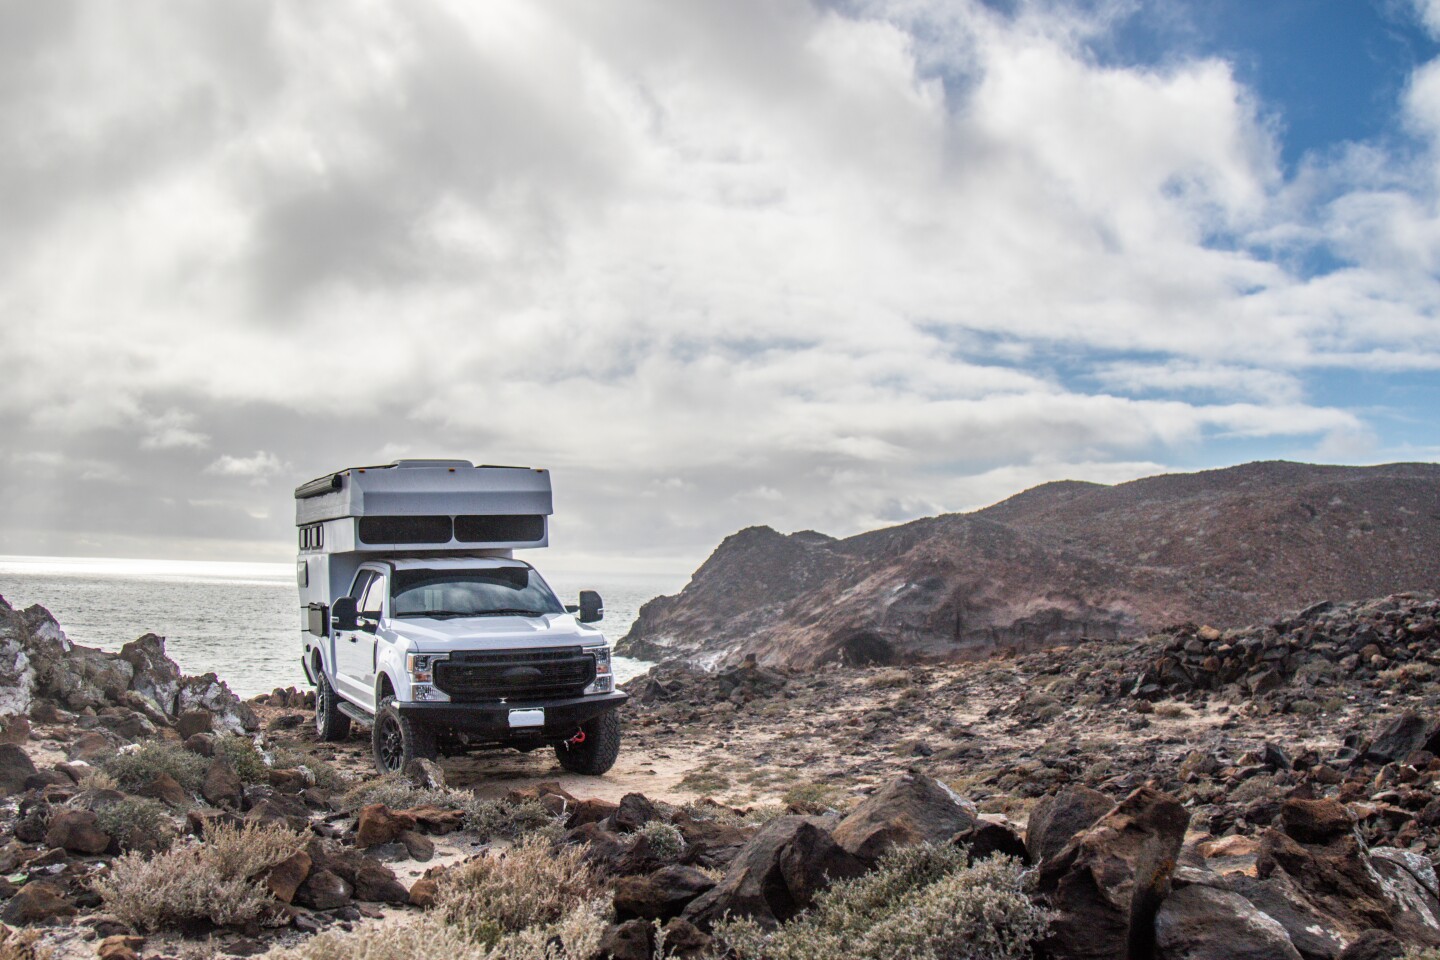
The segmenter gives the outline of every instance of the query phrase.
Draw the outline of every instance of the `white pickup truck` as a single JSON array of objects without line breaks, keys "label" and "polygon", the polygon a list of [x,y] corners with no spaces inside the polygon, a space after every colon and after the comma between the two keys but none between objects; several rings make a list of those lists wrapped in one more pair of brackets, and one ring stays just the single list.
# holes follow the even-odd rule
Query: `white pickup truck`
[{"label": "white pickup truck", "polygon": [[565,607],[534,568],[514,557],[514,549],[547,546],[552,497],[548,471],[475,465],[463,460],[404,460],[383,466],[345,469],[306,483],[295,490],[303,668],[316,689],[316,725],[321,740],[344,740],[354,720],[371,728],[375,765],[382,773],[403,769],[411,760],[498,746],[529,750],[552,745],[563,768],[595,776],[610,770],[620,751],[620,723],[616,710],[628,697],[615,689],[609,644],[593,623],[603,618],[603,604],[595,591],[581,591],[577,605]]}]

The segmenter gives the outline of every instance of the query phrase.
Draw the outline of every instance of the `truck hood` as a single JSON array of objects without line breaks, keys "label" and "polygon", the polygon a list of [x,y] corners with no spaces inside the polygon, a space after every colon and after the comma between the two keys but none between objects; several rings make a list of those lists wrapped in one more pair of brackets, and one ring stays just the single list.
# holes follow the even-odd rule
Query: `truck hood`
[{"label": "truck hood", "polygon": [[498,616],[442,619],[420,618],[390,618],[385,624],[397,639],[410,642],[417,653],[440,653],[459,650],[482,650],[596,644],[604,642],[603,634],[597,630],[580,624],[570,614],[552,614],[542,617]]}]

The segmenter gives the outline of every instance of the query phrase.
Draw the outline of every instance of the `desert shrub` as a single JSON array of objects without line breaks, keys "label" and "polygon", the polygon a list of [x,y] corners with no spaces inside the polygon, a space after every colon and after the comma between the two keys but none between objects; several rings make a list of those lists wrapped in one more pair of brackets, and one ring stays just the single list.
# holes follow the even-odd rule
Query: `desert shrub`
[{"label": "desert shrub", "polygon": [[557,825],[560,819],[536,800],[526,800],[519,803],[511,803],[507,801],[481,799],[467,794],[463,808],[466,812],[465,829],[479,835],[481,839],[503,838],[512,839]]},{"label": "desert shrub", "polygon": [[92,767],[80,778],[79,785],[82,790],[89,791],[115,790],[119,789],[120,785],[116,778],[99,767]]},{"label": "desert shrub", "polygon": [[468,938],[463,931],[432,914],[406,922],[367,927],[351,931],[329,931],[290,948],[280,948],[263,955],[268,960],[464,960],[584,960],[596,954],[606,922],[601,901],[589,901],[567,912],[555,923],[536,926],[501,938],[488,948]]},{"label": "desert shrub", "polygon": [[331,764],[323,759],[302,753],[289,748],[277,747],[270,752],[271,766],[276,769],[305,769],[313,776],[316,786],[326,790],[337,790],[350,787],[350,781]]},{"label": "desert shrub", "polygon": [[369,804],[380,803],[393,810],[431,805],[444,809],[463,809],[468,801],[474,799],[472,794],[450,789],[430,789],[417,787],[401,774],[391,773],[367,780],[353,787],[345,793],[341,799],[342,808],[352,813]]},{"label": "desert shrub", "polygon": [[1274,776],[1267,774],[1260,774],[1245,780],[1234,787],[1230,792],[1229,799],[1232,803],[1243,804],[1248,803],[1268,797],[1274,793],[1276,788],[1276,782]]},{"label": "desert shrub", "polygon": [[1189,710],[1185,705],[1174,701],[1165,701],[1154,705],[1154,712],[1157,717],[1172,719],[1182,718],[1189,716]]},{"label": "desert shrub", "polygon": [[729,788],[731,784],[730,778],[716,770],[697,770],[688,772],[677,784],[681,788],[699,794],[714,794]]},{"label": "desert shrub", "polygon": [[269,767],[253,741],[246,737],[232,734],[217,736],[214,742],[214,756],[227,762],[239,777],[246,783],[259,783],[267,780]]},{"label": "desert shrub", "polygon": [[144,786],[163,773],[173,777],[186,791],[198,792],[203,784],[209,761],[176,743],[156,740],[143,743],[133,750],[126,750],[106,757],[100,764],[102,770],[111,776],[122,789],[133,790]]},{"label": "desert shrub", "polygon": [[651,820],[643,825],[637,832],[637,836],[645,839],[657,858],[664,862],[678,861],[685,851],[685,841],[679,829],[663,820]]},{"label": "desert shrub", "polygon": [[531,927],[553,925],[588,902],[597,891],[598,879],[585,859],[582,845],[555,850],[545,838],[527,837],[499,856],[483,856],[444,873],[439,880],[435,910],[440,917],[475,941],[491,947],[508,935],[520,933]]},{"label": "desert shrub", "polygon": [[1432,947],[1428,947],[1422,948],[1414,946],[1407,948],[1403,956],[1403,960],[1440,960],[1440,948]]},{"label": "desert shrub", "polygon": [[129,796],[101,807],[96,813],[99,828],[123,844],[134,833],[153,838],[161,849],[168,848],[176,837],[175,824],[166,806],[159,801],[149,798]]},{"label": "desert shrub", "polygon": [[716,935],[739,960],[812,960],[819,957],[842,957],[860,960],[936,960],[960,956],[977,960],[1016,960],[1031,956],[1033,944],[1045,935],[1051,915],[1031,901],[1027,893],[1031,875],[1014,860],[1000,855],[967,867],[964,849],[924,844],[888,853],[872,873],[835,885],[818,897],[814,909],[768,933],[751,919],[723,920],[715,928]]},{"label": "desert shrub", "polygon": [[13,930],[0,923],[0,960],[52,960],[54,953],[49,947],[41,945],[41,933],[34,930]]},{"label": "desert shrub", "polygon": [[833,784],[812,782],[798,784],[789,788],[780,798],[784,804],[802,809],[819,810],[837,809],[841,805],[844,795],[842,791]]},{"label": "desert shrub", "polygon": [[256,876],[304,847],[305,837],[279,824],[246,824],[241,827],[217,824],[209,828],[205,841],[171,849],[150,859],[131,852],[113,862],[110,874],[94,883],[108,910],[125,922],[152,931],[190,921],[207,919],[218,925],[239,925],[258,919],[275,903]]}]

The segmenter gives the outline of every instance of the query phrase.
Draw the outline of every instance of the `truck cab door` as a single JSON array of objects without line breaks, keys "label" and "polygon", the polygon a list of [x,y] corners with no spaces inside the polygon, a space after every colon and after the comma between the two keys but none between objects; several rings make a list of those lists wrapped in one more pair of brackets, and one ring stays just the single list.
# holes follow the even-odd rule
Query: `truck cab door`
[{"label": "truck cab door", "polygon": [[[348,630],[335,629],[334,634],[334,688],[351,702],[361,705],[368,704],[367,692],[364,686],[364,668],[368,662],[368,650],[363,661],[361,656],[362,638],[374,636],[361,629]],[[349,594],[356,602],[358,608],[366,596],[369,586],[379,577],[375,571],[361,570],[356,577]],[[365,614],[361,613],[361,623],[363,627]]]},{"label": "truck cab door", "polygon": [[354,671],[352,678],[357,684],[355,695],[357,703],[373,712],[376,706],[375,699],[377,636],[385,610],[386,598],[388,594],[388,578],[382,574],[377,574],[370,582],[358,606],[360,628],[350,651],[354,658]]}]

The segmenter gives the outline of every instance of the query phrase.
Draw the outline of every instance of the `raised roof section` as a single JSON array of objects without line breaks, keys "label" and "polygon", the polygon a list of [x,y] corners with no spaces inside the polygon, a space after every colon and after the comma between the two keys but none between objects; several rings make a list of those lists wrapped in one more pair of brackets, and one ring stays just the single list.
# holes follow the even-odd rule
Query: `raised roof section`
[{"label": "raised roof section", "polygon": [[489,465],[475,466],[467,460],[411,460],[386,465],[348,468],[305,483],[296,489],[296,526],[343,518],[388,517],[541,517],[553,514],[550,473],[543,469]]}]

